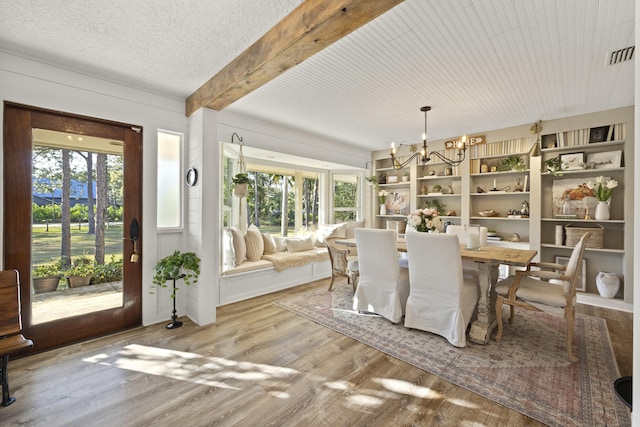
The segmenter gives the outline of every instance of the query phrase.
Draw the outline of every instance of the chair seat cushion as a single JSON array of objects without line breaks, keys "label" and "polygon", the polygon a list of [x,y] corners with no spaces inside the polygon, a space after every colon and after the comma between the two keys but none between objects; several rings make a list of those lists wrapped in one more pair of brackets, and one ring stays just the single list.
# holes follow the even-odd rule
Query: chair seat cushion
[{"label": "chair seat cushion", "polygon": [[347,257],[348,262],[347,267],[349,271],[355,272],[359,271],[359,263],[357,257],[354,259],[348,259],[351,257]]},{"label": "chair seat cushion", "polygon": [[[548,283],[548,282],[527,277],[521,279],[520,285],[516,293],[516,298],[531,302],[535,302],[555,307],[562,308],[566,306],[567,301],[562,286]],[[515,280],[515,276],[511,276],[499,282],[496,287],[496,292],[503,296],[507,296],[509,288]]]}]

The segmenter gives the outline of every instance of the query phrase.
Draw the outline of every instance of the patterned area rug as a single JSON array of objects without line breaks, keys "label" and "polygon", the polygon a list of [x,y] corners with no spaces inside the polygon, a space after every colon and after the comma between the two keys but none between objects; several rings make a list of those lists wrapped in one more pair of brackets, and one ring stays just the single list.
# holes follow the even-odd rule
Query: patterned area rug
[{"label": "patterned area rug", "polygon": [[486,346],[470,343],[464,349],[451,346],[444,338],[425,332],[407,329],[374,315],[362,315],[352,310],[352,293],[351,286],[336,286],[331,293],[322,288],[274,302],[279,306],[343,334],[491,400],[551,426],[630,426],[630,412],[615,394],[613,383],[619,374],[605,320],[577,314],[574,350],[579,360],[576,364],[569,364],[566,354],[564,319],[555,316],[518,309],[513,324],[506,323],[502,343],[491,340]]}]

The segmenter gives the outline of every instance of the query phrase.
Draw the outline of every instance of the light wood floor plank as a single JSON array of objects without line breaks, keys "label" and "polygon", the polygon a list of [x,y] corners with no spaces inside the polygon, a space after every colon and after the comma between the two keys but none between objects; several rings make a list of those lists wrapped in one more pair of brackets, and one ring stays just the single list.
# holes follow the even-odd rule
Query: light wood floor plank
[{"label": "light wood floor plank", "polygon": [[[200,328],[187,319],[183,328],[167,331],[163,324],[140,328],[10,361],[10,384],[17,403],[0,410],[0,425],[67,426],[278,426],[499,425],[541,425],[529,418],[272,304],[288,295],[327,286],[327,280],[314,283],[218,308],[216,324]],[[632,368],[632,314],[588,306],[578,306],[579,313],[606,318],[622,376],[630,375]],[[181,352],[182,357],[169,356],[167,350]],[[335,286],[351,286],[340,280]]]}]

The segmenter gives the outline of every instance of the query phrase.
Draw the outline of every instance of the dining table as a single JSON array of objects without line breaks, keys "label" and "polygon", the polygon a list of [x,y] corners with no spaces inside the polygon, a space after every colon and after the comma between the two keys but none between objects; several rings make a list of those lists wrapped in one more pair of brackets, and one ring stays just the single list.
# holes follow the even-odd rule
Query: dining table
[{"label": "dining table", "polygon": [[[474,343],[483,344],[488,343],[492,332],[497,325],[496,308],[496,293],[495,288],[498,278],[499,265],[505,265],[523,267],[527,266],[537,254],[536,250],[487,245],[482,245],[477,249],[469,249],[461,243],[460,248],[461,259],[472,260],[478,264],[479,274],[480,295],[477,307],[477,318],[472,322],[468,339]],[[356,247],[356,239],[337,238],[334,243],[350,247]],[[406,239],[399,237],[396,244],[398,252],[407,252]]]}]

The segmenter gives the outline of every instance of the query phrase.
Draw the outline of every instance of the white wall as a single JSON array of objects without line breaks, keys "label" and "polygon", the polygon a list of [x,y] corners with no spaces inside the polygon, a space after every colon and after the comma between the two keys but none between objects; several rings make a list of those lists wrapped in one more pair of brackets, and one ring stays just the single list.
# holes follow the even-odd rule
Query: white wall
[{"label": "white wall", "polygon": [[[232,132],[238,132],[250,146],[363,168],[370,155],[367,150],[351,147],[298,130],[289,129],[229,113],[203,109],[188,118],[184,114],[185,100],[163,96],[67,70],[0,50],[0,100],[137,125],[143,127],[143,215],[141,222],[143,237],[142,257],[143,277],[143,325],[165,322],[170,318],[173,301],[169,296],[169,289],[159,289],[153,294],[149,293],[155,261],[178,249],[195,251],[202,259],[200,280],[184,294],[179,292],[176,304],[178,315],[188,314],[198,325],[214,322],[219,290],[220,192],[219,141],[230,141]],[[199,173],[198,185],[186,189],[184,194],[185,208],[184,231],[173,232],[157,231],[156,220],[157,129],[183,133],[186,143],[184,168],[195,166]],[[0,174],[0,198],[3,186]],[[0,226],[0,240],[3,232]]]},{"label": "white wall", "polygon": [[[159,128],[187,134],[188,122],[184,112],[184,100],[174,99],[116,84],[59,68],[0,51],[0,100],[6,101],[143,126],[143,216],[141,222],[143,237],[143,324],[149,324],[169,320],[171,303],[167,292],[159,292],[154,295],[148,293],[155,261],[178,247],[183,248],[183,233],[161,234],[156,233],[156,135]],[[4,183],[0,180],[0,193]],[[0,226],[0,239],[3,232]]]}]

